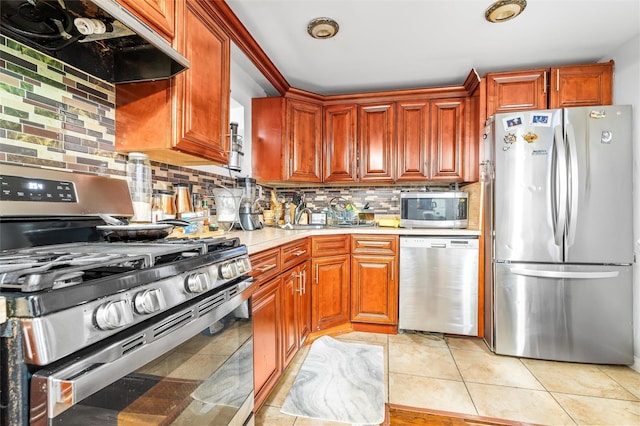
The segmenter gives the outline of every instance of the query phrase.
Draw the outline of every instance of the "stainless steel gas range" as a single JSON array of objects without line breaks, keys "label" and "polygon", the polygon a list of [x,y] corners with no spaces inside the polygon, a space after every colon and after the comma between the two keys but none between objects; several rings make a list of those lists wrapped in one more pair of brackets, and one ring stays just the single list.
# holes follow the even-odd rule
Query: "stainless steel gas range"
[{"label": "stainless steel gas range", "polygon": [[[252,425],[253,395],[253,356],[250,299],[253,289],[248,251],[237,239],[225,238],[108,242],[100,239],[95,232],[97,208],[108,214],[128,213],[131,207],[118,196],[112,204],[104,201],[126,189],[126,181],[22,167],[2,166],[0,172],[0,244],[12,248],[0,251],[0,295],[6,299],[7,319],[0,327],[0,360],[2,423],[8,425],[45,424],[86,425],[171,424]],[[96,203],[89,189],[98,179],[102,201]],[[46,244],[15,244],[16,228],[22,239]],[[72,194],[60,202],[59,191]]]}]

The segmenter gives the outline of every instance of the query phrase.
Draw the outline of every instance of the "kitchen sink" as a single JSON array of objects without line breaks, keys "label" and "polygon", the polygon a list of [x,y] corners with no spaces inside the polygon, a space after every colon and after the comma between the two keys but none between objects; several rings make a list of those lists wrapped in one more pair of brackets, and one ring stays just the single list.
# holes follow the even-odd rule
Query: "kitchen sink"
[{"label": "kitchen sink", "polygon": [[282,225],[281,224],[280,229],[301,230],[322,229],[328,228],[329,227],[325,225],[313,224],[290,224],[288,225]]},{"label": "kitchen sink", "polygon": [[337,224],[331,225],[309,224],[293,224],[280,226],[281,229],[302,230],[322,229],[343,228],[353,228],[370,227],[374,227],[374,224],[366,224]]}]

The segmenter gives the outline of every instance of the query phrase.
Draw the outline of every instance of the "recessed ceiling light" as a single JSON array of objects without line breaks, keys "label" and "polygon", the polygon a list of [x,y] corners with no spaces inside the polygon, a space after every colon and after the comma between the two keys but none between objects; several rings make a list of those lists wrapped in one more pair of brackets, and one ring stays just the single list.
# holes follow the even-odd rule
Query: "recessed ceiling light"
[{"label": "recessed ceiling light", "polygon": [[504,22],[514,18],[520,14],[526,7],[526,0],[500,0],[492,4],[485,12],[485,19],[490,22],[495,23]]},{"label": "recessed ceiling light", "polygon": [[327,39],[335,36],[339,29],[339,26],[337,22],[330,18],[322,17],[313,19],[308,25],[307,30],[309,34],[314,38],[319,39]]}]

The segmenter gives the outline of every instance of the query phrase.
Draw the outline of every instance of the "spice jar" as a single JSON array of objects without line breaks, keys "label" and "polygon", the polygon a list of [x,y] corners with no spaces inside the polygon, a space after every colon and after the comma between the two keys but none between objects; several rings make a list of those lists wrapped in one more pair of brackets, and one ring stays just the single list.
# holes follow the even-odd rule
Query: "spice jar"
[{"label": "spice jar", "polygon": [[152,175],[150,162],[147,155],[139,152],[129,152],[126,168],[127,178],[132,202],[134,210],[134,215],[131,220],[133,222],[140,222],[147,223],[151,221],[152,183]]},{"label": "spice jar", "polygon": [[175,219],[176,215],[175,200],[174,191],[168,190],[159,190],[154,193],[154,204],[157,204],[160,208],[162,210],[164,219]]}]

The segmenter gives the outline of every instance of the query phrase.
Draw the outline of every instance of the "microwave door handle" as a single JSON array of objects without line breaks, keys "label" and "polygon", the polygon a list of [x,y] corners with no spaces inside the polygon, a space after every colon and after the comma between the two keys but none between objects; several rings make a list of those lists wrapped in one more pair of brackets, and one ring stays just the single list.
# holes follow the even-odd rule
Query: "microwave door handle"
[{"label": "microwave door handle", "polygon": [[557,246],[562,246],[564,237],[567,211],[566,212],[567,188],[567,171],[566,150],[561,125],[554,127],[554,154],[551,166],[552,170],[550,182],[550,190],[554,235],[554,241]]}]

